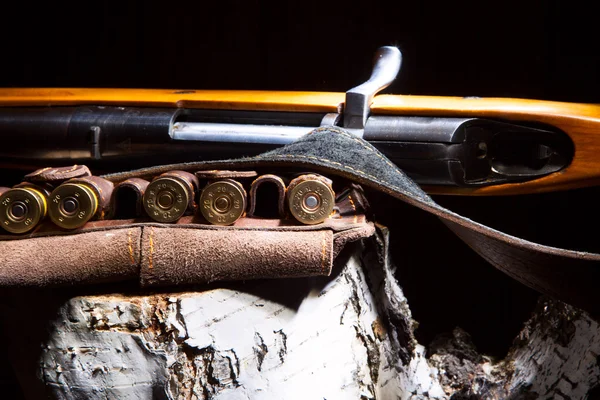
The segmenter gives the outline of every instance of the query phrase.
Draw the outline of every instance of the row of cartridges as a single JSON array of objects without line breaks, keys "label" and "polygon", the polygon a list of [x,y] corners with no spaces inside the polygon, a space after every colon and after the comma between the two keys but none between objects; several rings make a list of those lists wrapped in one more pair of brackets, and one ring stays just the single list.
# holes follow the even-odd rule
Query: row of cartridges
[{"label": "row of cartridges", "polygon": [[331,180],[321,175],[311,173],[299,175],[287,180],[277,175],[267,174],[258,176],[254,171],[199,171],[194,174],[184,171],[170,171],[157,176],[151,181],[138,178],[131,178],[116,184],[106,179],[89,174],[69,179],[47,179],[42,182],[37,178],[41,175],[49,176],[46,169],[27,175],[32,179],[10,188],[0,186],[0,226],[9,233],[20,234],[30,232],[47,217],[58,227],[69,230],[80,228],[91,220],[122,219],[126,217],[147,216],[160,223],[174,223],[185,215],[198,215],[198,210],[207,223],[218,225],[231,225],[244,216],[253,217],[257,207],[256,194],[260,186],[268,182],[277,192],[279,217],[284,218],[290,215],[301,224],[315,224],[323,222],[334,212],[335,198]]}]

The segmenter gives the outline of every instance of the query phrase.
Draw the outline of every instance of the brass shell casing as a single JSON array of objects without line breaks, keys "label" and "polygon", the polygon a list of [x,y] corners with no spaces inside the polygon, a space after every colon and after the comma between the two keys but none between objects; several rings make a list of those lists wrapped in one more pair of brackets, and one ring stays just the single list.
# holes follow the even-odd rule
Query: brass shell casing
[{"label": "brass shell casing", "polygon": [[187,187],[176,178],[168,177],[159,177],[149,184],[144,193],[143,200],[144,209],[148,215],[154,220],[158,222],[167,223],[174,222],[183,216],[187,209],[192,195]]},{"label": "brass shell casing", "polygon": [[304,224],[311,225],[321,223],[332,214],[335,202],[335,194],[331,186],[330,181],[325,178],[318,175],[302,175],[292,180],[288,186],[287,192],[288,204],[291,213],[295,219]]},{"label": "brass shell casing", "polygon": [[10,233],[20,234],[25,233],[31,230],[46,216],[47,210],[47,203],[44,194],[37,190],[32,188],[16,188],[5,191],[0,197],[0,226]]},{"label": "brass shell casing", "polygon": [[49,199],[49,216],[53,223],[62,228],[67,229],[76,229],[86,224],[96,213],[98,209],[98,199],[94,191],[87,185],[80,183],[63,183],[51,192]]},{"label": "brass shell casing", "polygon": [[239,182],[229,179],[214,182],[207,185],[202,192],[199,203],[201,212],[205,219],[212,224],[217,225],[230,225],[243,216],[246,209],[246,191]]}]

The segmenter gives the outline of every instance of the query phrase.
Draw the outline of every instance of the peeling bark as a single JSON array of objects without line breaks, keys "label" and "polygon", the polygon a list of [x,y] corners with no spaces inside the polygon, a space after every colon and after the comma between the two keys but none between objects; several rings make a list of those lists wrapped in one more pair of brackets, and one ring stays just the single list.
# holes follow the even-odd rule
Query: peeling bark
[{"label": "peeling bark", "polygon": [[[584,313],[562,303],[543,298],[531,321],[527,322],[506,358],[499,361],[479,353],[467,333],[459,328],[437,338],[426,347],[418,343],[414,335],[417,324],[413,321],[408,303],[396,281],[394,267],[387,256],[387,232],[382,228],[379,237],[341,255],[332,277],[248,282],[193,292],[129,296],[120,294],[75,296],[60,304],[48,322],[48,335],[43,338],[37,373],[47,392],[57,399],[272,399],[483,399],[584,398],[599,382],[600,331],[597,323]],[[17,302],[12,312],[6,313],[4,323],[28,325],[26,305]],[[16,333],[11,339],[14,346],[33,348],[40,345]]]},{"label": "peeling bark", "polygon": [[546,298],[541,298],[538,308],[514,342],[513,346],[505,359],[497,362],[478,354],[466,332],[457,329],[450,335],[439,338],[431,347],[430,363],[439,370],[440,380],[447,394],[452,395],[452,399],[506,399],[573,399],[598,398],[591,394],[592,389],[598,385],[600,378],[600,371],[598,359],[600,352],[600,330],[598,324],[586,314],[561,302]]}]

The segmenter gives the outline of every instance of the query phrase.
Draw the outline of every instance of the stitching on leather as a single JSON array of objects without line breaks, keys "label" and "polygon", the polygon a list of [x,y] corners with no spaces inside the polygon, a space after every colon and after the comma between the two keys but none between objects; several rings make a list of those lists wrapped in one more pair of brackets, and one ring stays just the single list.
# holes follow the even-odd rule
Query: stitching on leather
[{"label": "stitching on leather", "polygon": [[132,264],[135,264],[135,259],[133,253],[132,231],[131,229],[130,229],[127,234],[128,240],[128,248],[129,252],[130,260]]},{"label": "stitching on leather", "polygon": [[136,239],[138,244],[138,261],[137,265],[141,268],[142,268],[143,260],[143,244],[144,230],[144,226],[141,226],[140,229],[139,236],[136,235]]},{"label": "stitching on leather", "polygon": [[322,128],[318,128],[312,131],[307,135],[310,135],[326,131],[330,132],[334,132],[341,135],[346,137],[356,142],[364,148],[373,153],[381,159],[392,168],[397,169],[397,166],[394,165],[380,154],[373,148],[369,146],[362,141],[343,130],[339,129],[333,129],[330,127],[324,127]]},{"label": "stitching on leather", "polygon": [[[393,189],[405,195],[410,197],[409,193],[401,188],[375,176],[349,166],[330,160],[313,156],[295,155],[281,155],[285,157],[296,158],[306,158],[318,160],[334,165],[338,165],[342,167],[356,172],[373,180],[384,183]],[[310,132],[308,135],[323,132],[334,132],[357,143],[374,154],[382,160],[395,171],[401,171],[388,160],[387,160],[373,148],[362,142],[362,141],[343,130],[329,127],[325,127],[321,128],[318,128]],[[415,195],[420,198],[426,200],[426,198],[417,193]],[[265,158],[261,156],[257,156],[254,158]]]},{"label": "stitching on leather", "polygon": [[149,269],[152,269],[153,267],[153,260],[152,258],[154,250],[154,244],[153,239],[154,229],[152,228],[150,229],[149,240],[149,254],[148,261]]},{"label": "stitching on leather", "polygon": [[[293,155],[283,155],[271,156],[267,157],[257,156],[254,158],[266,159],[270,159],[274,160],[280,157],[289,158],[301,158],[318,160],[327,164],[336,165],[340,166],[346,169],[351,170],[355,172],[376,182],[380,182],[385,184],[392,189],[406,196],[412,196],[408,192],[401,188],[384,180],[360,170],[351,167],[337,162],[326,159],[313,156],[297,155]],[[413,194],[421,199],[425,199],[422,195],[418,194]]]},{"label": "stitching on leather", "polygon": [[397,166],[393,165],[390,161],[383,157],[380,153],[375,151],[372,147],[368,146],[357,138],[351,135],[344,131],[337,132],[344,136],[345,136],[361,145],[364,148],[373,153],[388,165],[392,168],[396,170]]},{"label": "stitching on leather", "polygon": [[77,169],[78,167],[78,165],[74,165],[72,168],[67,170],[63,172],[58,172],[61,173],[68,173],[73,171]]},{"label": "stitching on leather", "polygon": [[[332,165],[337,165],[360,174],[377,182],[378,181],[384,183],[393,189],[407,196],[411,196],[406,191],[401,188],[375,176],[338,162],[314,156],[283,154],[285,155],[272,156],[270,157],[275,159],[278,157],[314,159]],[[327,130],[328,131],[335,132],[358,143],[376,155],[389,165],[397,172],[398,168],[392,164],[371,148],[368,147],[363,143],[349,134],[341,130],[337,130],[329,128],[324,129],[317,129],[309,133],[309,135]],[[256,156],[257,159],[264,159],[268,157]],[[416,194],[418,198],[423,198],[423,196]]]},{"label": "stitching on leather", "polygon": [[322,242],[321,259],[321,270],[324,271],[325,271],[326,256],[326,242],[327,240],[326,233],[324,230],[322,233],[323,238]]},{"label": "stitching on leather", "polygon": [[62,175],[69,173],[75,170],[80,166],[78,165],[74,165],[72,168],[64,171],[59,170],[54,173],[54,174],[59,176]]},{"label": "stitching on leather", "polygon": [[351,196],[352,195],[348,195],[348,198],[353,210],[354,217],[353,222],[356,223],[357,223],[357,213],[356,215],[357,210],[354,202]]}]

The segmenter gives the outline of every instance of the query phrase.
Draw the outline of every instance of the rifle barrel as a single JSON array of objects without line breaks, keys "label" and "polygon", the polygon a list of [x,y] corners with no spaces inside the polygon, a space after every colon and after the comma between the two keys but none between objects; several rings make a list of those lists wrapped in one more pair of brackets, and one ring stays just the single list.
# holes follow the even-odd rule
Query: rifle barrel
[{"label": "rifle barrel", "polygon": [[[2,166],[41,166],[83,162],[108,172],[124,166],[130,168],[182,161],[194,161],[253,155],[280,146],[321,125],[333,113],[341,117],[338,122],[343,127],[343,115],[339,101],[343,101],[343,93],[179,91],[119,89],[0,89],[0,134],[6,144],[0,148]],[[515,99],[476,99],[381,95],[374,98],[366,125],[360,134],[385,154],[431,193],[454,194],[512,194],[561,190],[600,184],[600,166],[597,155],[600,145],[600,106]],[[492,142],[474,139],[461,144],[443,139],[471,130],[476,138],[474,125],[479,125]],[[480,168],[479,156],[488,155],[488,170]],[[469,162],[460,159],[460,151],[473,153]],[[506,123],[500,139],[493,131]],[[456,170],[457,159],[462,166]],[[232,142],[244,145],[231,146]]]}]

